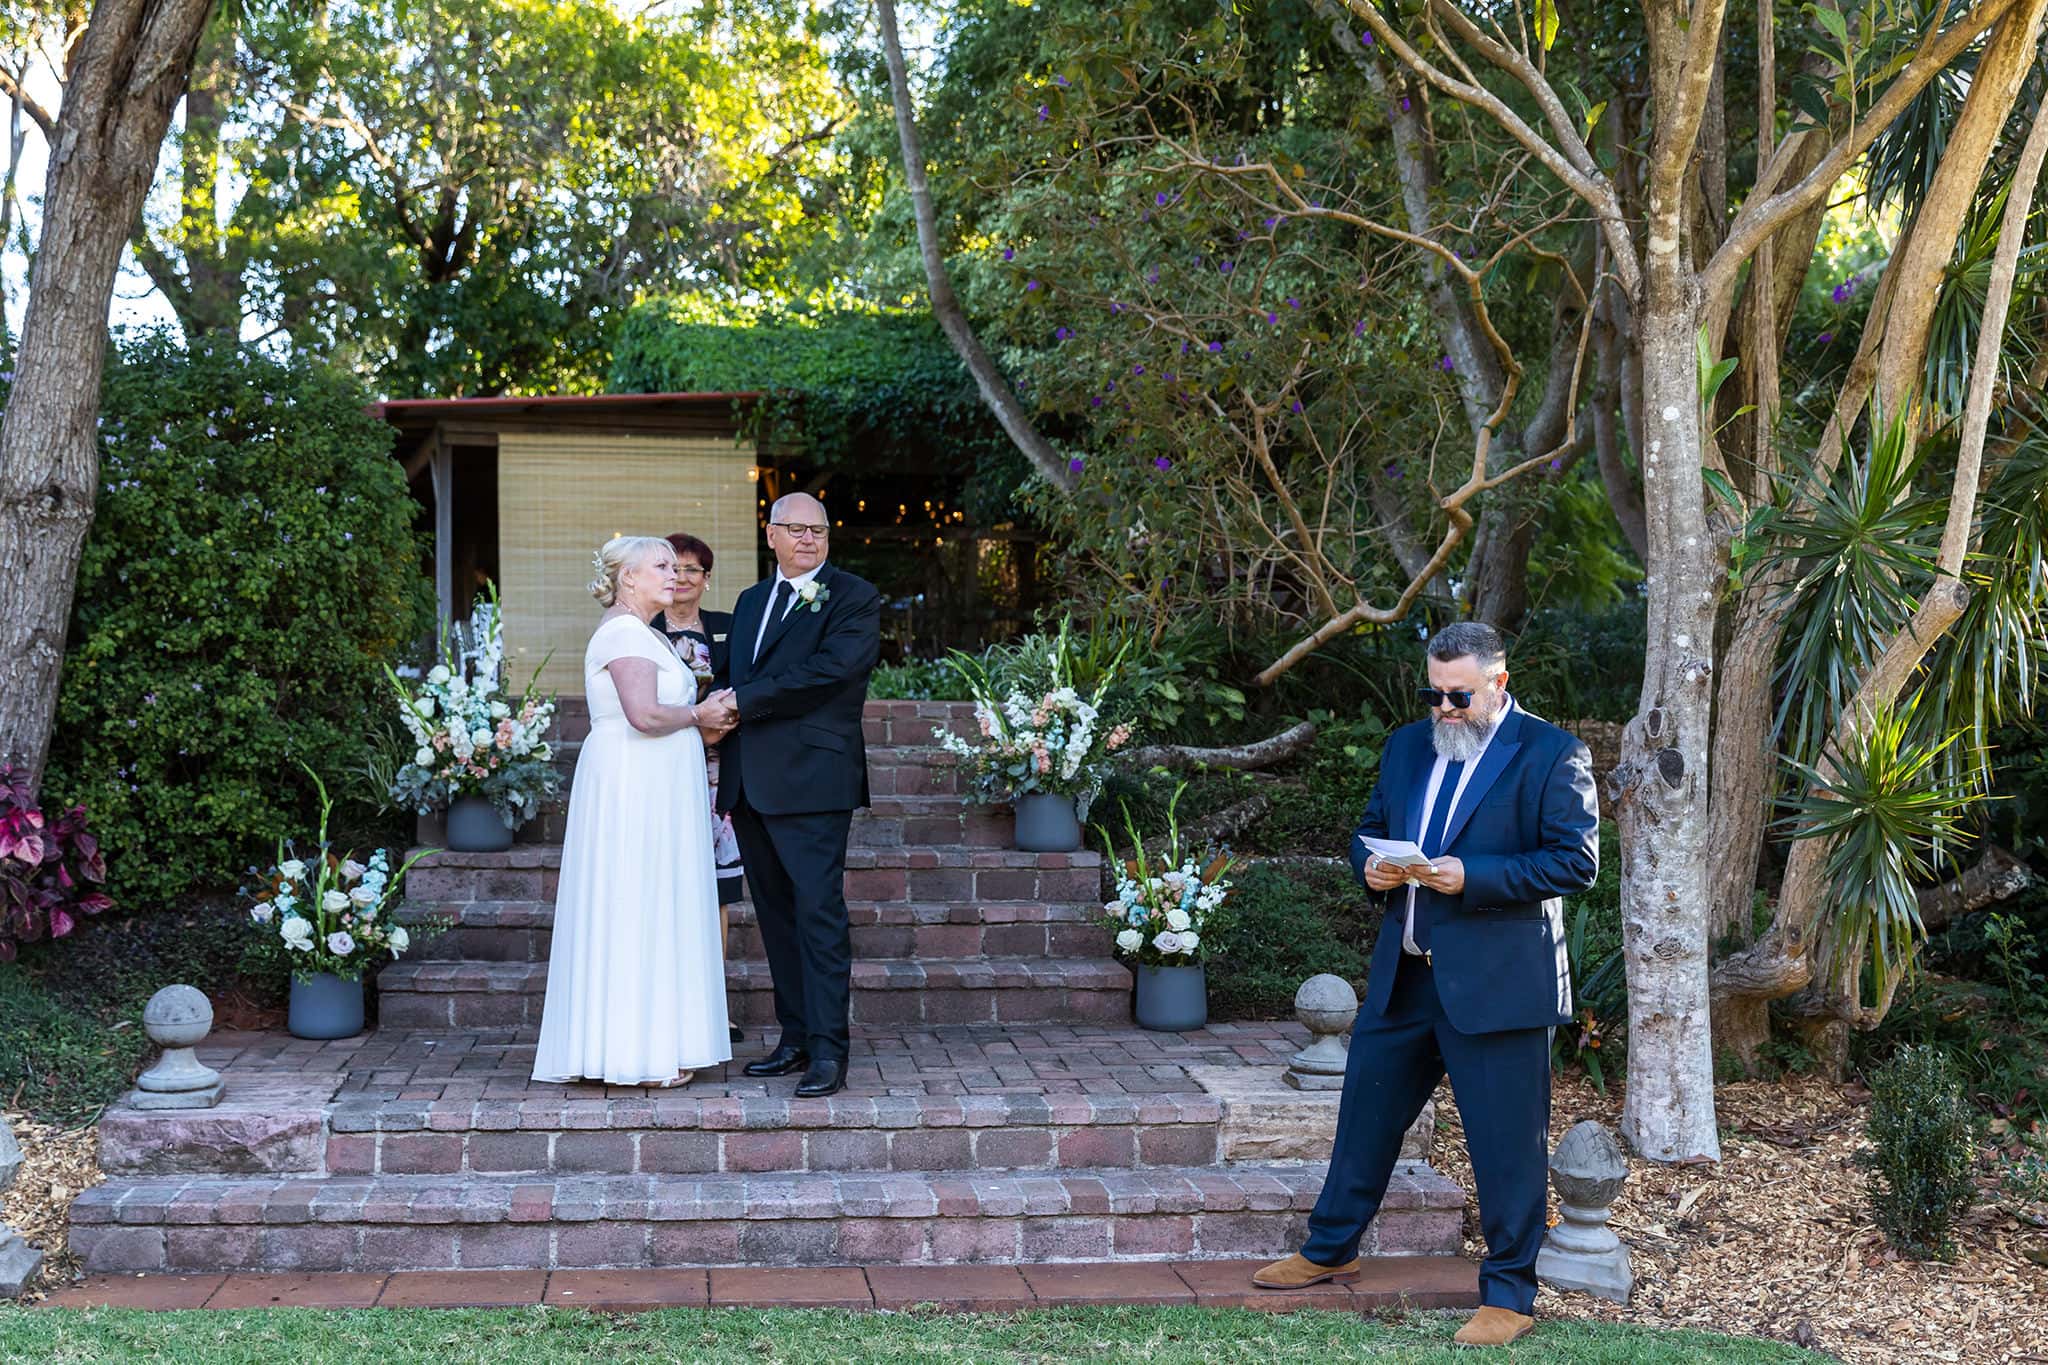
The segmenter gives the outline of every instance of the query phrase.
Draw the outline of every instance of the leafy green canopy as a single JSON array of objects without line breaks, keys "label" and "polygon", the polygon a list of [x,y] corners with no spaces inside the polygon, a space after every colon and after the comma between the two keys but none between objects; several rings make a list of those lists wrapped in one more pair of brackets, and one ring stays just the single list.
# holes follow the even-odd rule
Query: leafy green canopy
[{"label": "leafy green canopy", "polygon": [[389,455],[391,429],[366,413],[366,393],[349,377],[302,361],[284,363],[225,346],[183,353],[168,337],[132,343],[108,370],[100,435],[103,488],[83,555],[46,788],[53,803],[83,802],[109,854],[109,889],[128,908],[161,907],[193,891],[227,886],[282,836],[306,833],[313,799],[299,762],[334,779],[362,764],[364,734],[391,705],[382,669],[429,628],[430,604],[403,471]]},{"label": "leafy green canopy", "polygon": [[823,470],[873,471],[879,460],[889,473],[977,473],[967,502],[979,519],[998,519],[1007,507],[1008,494],[1022,479],[1024,465],[979,400],[972,379],[929,315],[846,311],[786,312],[709,308],[700,296],[645,299],[626,313],[614,353],[610,388],[622,392],[764,392],[771,396],[752,418],[763,445],[801,445],[804,460]]}]

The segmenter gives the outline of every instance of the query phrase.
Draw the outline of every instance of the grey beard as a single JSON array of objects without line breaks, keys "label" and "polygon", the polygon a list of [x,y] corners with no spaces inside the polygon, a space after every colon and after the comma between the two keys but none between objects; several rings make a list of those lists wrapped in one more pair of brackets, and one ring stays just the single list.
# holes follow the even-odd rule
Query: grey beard
[{"label": "grey beard", "polygon": [[1487,742],[1498,723],[1499,715],[1497,711],[1483,722],[1469,720],[1451,725],[1432,717],[1431,726],[1432,745],[1436,753],[1448,761],[1457,762],[1469,762],[1476,758]]}]

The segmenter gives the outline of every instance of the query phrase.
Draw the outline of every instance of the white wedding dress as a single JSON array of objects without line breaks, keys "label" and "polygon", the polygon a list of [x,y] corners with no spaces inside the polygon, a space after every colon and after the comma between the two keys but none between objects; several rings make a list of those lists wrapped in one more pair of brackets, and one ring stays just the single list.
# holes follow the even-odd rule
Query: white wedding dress
[{"label": "white wedding dress", "polygon": [[533,1072],[535,1081],[597,1080],[626,1085],[667,1081],[680,1071],[708,1068],[731,1058],[703,743],[694,727],[654,738],[627,723],[607,663],[622,657],[646,658],[658,669],[658,701],[683,705],[696,684],[664,640],[635,617],[621,615],[603,621],[586,647],[584,673],[591,723],[572,781],[540,1037]]}]

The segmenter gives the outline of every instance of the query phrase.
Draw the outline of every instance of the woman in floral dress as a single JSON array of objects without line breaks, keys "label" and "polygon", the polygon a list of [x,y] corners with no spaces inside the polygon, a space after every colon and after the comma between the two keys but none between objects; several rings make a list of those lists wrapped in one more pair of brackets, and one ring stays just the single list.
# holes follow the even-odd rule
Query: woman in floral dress
[{"label": "woman in floral dress", "polygon": [[[726,677],[732,616],[728,613],[700,609],[715,557],[709,545],[693,535],[677,531],[666,538],[676,552],[678,577],[671,606],[651,622],[670,642],[680,661],[697,677],[699,698],[715,690],[715,681]],[[740,854],[729,817],[710,810],[722,935],[729,952],[729,905],[745,898],[745,886]],[[717,747],[707,747],[706,758],[710,802],[715,803],[719,765]],[[730,1028],[733,1041],[742,1041],[743,1033],[736,1024]]]}]

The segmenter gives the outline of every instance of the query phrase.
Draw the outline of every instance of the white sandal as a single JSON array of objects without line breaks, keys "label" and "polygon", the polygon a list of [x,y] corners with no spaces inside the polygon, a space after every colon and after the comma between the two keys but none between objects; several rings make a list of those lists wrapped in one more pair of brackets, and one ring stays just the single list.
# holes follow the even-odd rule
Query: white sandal
[{"label": "white sandal", "polygon": [[694,1080],[697,1073],[693,1070],[679,1072],[675,1077],[666,1080],[654,1083],[654,1088],[668,1089],[686,1086]]}]

